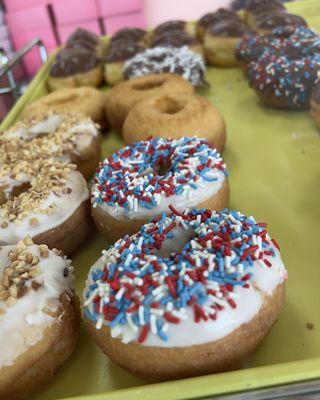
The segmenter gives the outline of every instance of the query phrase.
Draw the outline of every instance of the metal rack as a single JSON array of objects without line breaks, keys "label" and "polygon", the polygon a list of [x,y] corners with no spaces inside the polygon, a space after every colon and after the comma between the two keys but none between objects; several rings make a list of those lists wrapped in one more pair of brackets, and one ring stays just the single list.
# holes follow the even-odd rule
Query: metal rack
[{"label": "metal rack", "polygon": [[48,57],[45,45],[40,38],[35,38],[29,42],[23,47],[15,53],[13,57],[9,59],[4,49],[0,48],[0,65],[2,65],[0,68],[0,80],[6,76],[9,86],[0,87],[0,95],[11,93],[15,101],[16,101],[23,92],[22,87],[15,79],[13,72],[13,69],[16,64],[21,62],[25,55],[29,53],[34,47],[37,47],[42,64],[43,64],[47,61]]}]

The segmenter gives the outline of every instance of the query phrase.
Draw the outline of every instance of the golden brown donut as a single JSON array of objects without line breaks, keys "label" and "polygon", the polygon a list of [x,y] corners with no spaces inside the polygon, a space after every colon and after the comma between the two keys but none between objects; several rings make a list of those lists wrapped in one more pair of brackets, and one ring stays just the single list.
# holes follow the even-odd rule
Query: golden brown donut
[{"label": "golden brown donut", "polygon": [[50,91],[53,91],[66,88],[72,88],[85,86],[89,86],[96,87],[100,86],[103,81],[102,67],[100,65],[94,68],[89,71],[81,73],[76,73],[70,76],[64,77],[56,77],[49,75],[47,79],[47,84]]},{"label": "golden brown donut", "polygon": [[123,137],[125,144],[147,139],[149,136],[170,138],[177,138],[185,136],[195,136],[205,139],[221,153],[224,149],[226,138],[226,129],[224,120],[218,109],[209,101],[195,94],[188,94],[172,93],[156,95],[141,101],[130,111],[123,125]]},{"label": "golden brown donut", "polygon": [[[183,213],[175,211],[170,215],[156,219],[141,228],[137,234],[130,237],[126,236],[109,249],[104,251],[89,273],[83,298],[86,324],[92,337],[105,354],[121,366],[138,376],[151,381],[164,381],[226,371],[243,366],[274,324],[283,306],[287,273],[275,241],[265,231],[265,224],[260,224],[236,211],[224,210],[220,212],[192,209]],[[251,261],[250,267],[242,265],[243,256]],[[225,256],[225,249],[232,255]]]},{"label": "golden brown donut", "polygon": [[65,88],[57,90],[38,99],[26,107],[21,114],[22,118],[31,118],[50,111],[63,112],[65,111],[78,112],[88,116],[102,127],[106,127],[107,125],[105,106],[105,95],[103,92],[92,87],[83,87],[85,86],[77,88]]},{"label": "golden brown donut", "polygon": [[61,256],[59,252],[49,250],[46,245],[35,246],[28,237],[14,246],[5,246],[0,248],[0,301],[1,340],[0,347],[1,351],[0,366],[0,399],[17,400],[23,399],[37,391],[52,378],[57,370],[73,352],[77,342],[80,326],[80,312],[78,299],[74,293],[74,284],[73,269],[70,265],[71,261]]},{"label": "golden brown donut", "polygon": [[107,94],[106,105],[106,110],[109,123],[117,132],[121,132],[124,121],[129,112],[136,103],[152,95],[170,93],[174,92],[181,93],[194,93],[194,88],[189,83],[179,76],[170,74],[152,74],[147,76],[133,79],[129,81],[123,82],[117,85]]}]

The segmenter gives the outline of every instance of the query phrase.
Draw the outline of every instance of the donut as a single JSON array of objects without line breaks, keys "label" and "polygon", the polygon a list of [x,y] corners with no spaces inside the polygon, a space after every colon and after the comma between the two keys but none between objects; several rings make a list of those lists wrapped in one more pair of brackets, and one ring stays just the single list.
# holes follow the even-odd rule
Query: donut
[{"label": "donut", "polygon": [[196,38],[182,31],[170,31],[158,36],[154,36],[154,37],[151,43],[151,48],[164,47],[171,47],[176,48],[187,47],[193,52],[200,54],[200,56],[204,56],[203,47],[200,41]]},{"label": "donut", "polygon": [[100,164],[94,179],[92,190],[92,214],[98,228],[108,241],[113,242],[126,234],[132,234],[138,231],[141,225],[163,212],[169,212],[172,207],[181,210],[193,206],[221,209],[227,206],[229,201],[229,190],[226,167],[219,153],[210,147],[206,141],[194,137],[190,138],[185,137],[177,140],[165,139],[160,138],[141,141],[116,152]]},{"label": "donut", "polygon": [[103,59],[104,69],[104,78],[107,84],[112,86],[124,80],[123,70],[124,64],[126,60],[130,59],[137,54],[142,52],[146,49],[139,44],[131,41],[117,40],[118,41],[111,42],[106,55]]},{"label": "donut", "polygon": [[81,87],[77,88],[66,88],[57,90],[44,96],[33,102],[25,108],[21,114],[22,118],[28,117],[29,118],[38,116],[40,114],[46,114],[51,111],[60,112],[67,110],[73,112],[78,112],[88,116],[95,122],[99,124],[103,128],[107,127],[107,123],[105,107],[105,95],[103,92],[92,87]]},{"label": "donut", "polygon": [[281,55],[269,55],[268,52],[265,56],[261,56],[257,62],[251,64],[248,72],[250,85],[264,104],[269,107],[279,109],[289,109],[294,110],[309,109],[310,105],[310,99],[313,86],[319,81],[320,59],[319,54],[300,57],[296,59]]},{"label": "donut", "polygon": [[50,69],[47,81],[48,88],[52,91],[59,89],[68,87],[91,86],[95,87],[100,86],[103,80],[102,67],[101,61],[99,57],[91,51],[88,50],[82,47],[73,47],[69,48],[66,48],[60,51],[57,56]]},{"label": "donut", "polygon": [[239,43],[244,35],[250,33],[251,31],[240,19],[238,20],[226,19],[212,24],[206,28],[203,41],[204,45],[206,61],[211,65],[219,67],[232,67],[237,66],[237,60],[235,54],[236,47]]},{"label": "donut", "polygon": [[118,241],[98,259],[89,272],[83,297],[86,325],[93,338],[105,354],[117,363],[134,374],[152,381],[169,380],[225,371],[241,367],[260,343],[276,321],[284,303],[285,281],[287,274],[276,243],[267,232],[265,223],[256,223],[253,217],[247,217],[239,212],[228,210],[218,211],[187,209],[182,213],[176,210],[168,216],[164,214],[145,225],[134,236],[126,236]]},{"label": "donut", "polygon": [[114,33],[110,39],[109,46],[114,44],[115,42],[120,41],[131,42],[139,44],[142,46],[145,46],[147,41],[147,33],[145,30],[138,28],[123,28]]},{"label": "donut", "polygon": [[8,400],[23,399],[37,391],[54,376],[55,372],[67,359],[73,352],[77,342],[80,325],[80,316],[79,303],[74,291],[74,279],[71,261],[64,257],[56,250],[49,250],[46,245],[36,245],[27,237],[12,246],[4,246],[0,248],[0,326],[0,398]]},{"label": "donut", "polygon": [[191,36],[195,36],[195,28],[193,23],[182,20],[170,20],[162,23],[158,25],[154,28],[152,32],[152,36],[153,38],[158,37],[174,32],[182,32]]},{"label": "donut", "polygon": [[78,166],[79,171],[87,178],[93,174],[100,159],[100,134],[97,127],[90,118],[78,113],[64,112],[48,112],[50,113],[27,118],[17,122],[6,131],[0,134],[0,148],[4,149],[0,157],[0,169],[1,163],[13,162],[11,161],[45,159],[49,157],[53,157],[57,159],[74,163]]},{"label": "donut", "polygon": [[124,66],[124,75],[126,79],[130,79],[150,74],[161,73],[171,73],[179,75],[196,87],[206,86],[205,76],[206,68],[203,58],[198,54],[193,52],[186,46],[178,48],[164,47],[155,47],[138,54],[134,57],[126,62]]},{"label": "donut", "polygon": [[213,24],[223,21],[234,21],[238,22],[239,20],[239,16],[234,12],[230,10],[222,8],[220,8],[215,12],[211,12],[204,15],[199,19],[196,25],[196,35],[198,39],[202,41],[204,37],[206,29]]},{"label": "donut", "polygon": [[143,99],[152,95],[172,92],[177,93],[193,93],[194,91],[193,87],[181,77],[171,74],[149,74],[151,75],[136,78],[129,81],[119,83],[107,93],[106,102],[106,110],[109,123],[117,132],[121,132],[124,121],[127,115],[133,106]]},{"label": "donut", "polygon": [[20,161],[13,163],[0,165],[0,246],[15,245],[28,234],[36,244],[45,244],[51,248],[57,248],[68,255],[73,253],[85,240],[92,229],[92,221],[90,217],[90,204],[89,193],[86,182],[80,173],[76,171],[74,165],[60,162],[54,159],[46,160]]},{"label": "donut", "polygon": [[278,27],[291,26],[302,26],[307,27],[308,25],[304,18],[300,16],[292,14],[284,13],[269,13],[257,20],[255,28],[262,33],[267,33]]},{"label": "donut", "polygon": [[245,6],[245,11],[244,16],[247,24],[252,27],[256,27],[256,20],[269,13],[275,12],[280,14],[281,13],[286,13],[286,8],[281,0],[255,0],[251,1],[249,0]]},{"label": "donut", "polygon": [[92,32],[82,28],[77,28],[69,37],[65,45],[65,48],[70,48],[74,47],[86,49],[93,53],[97,54],[99,57],[103,55],[105,50],[105,46],[99,36]]},{"label": "donut", "polygon": [[311,114],[315,121],[318,129],[320,130],[320,83],[318,83],[313,87],[312,92],[310,105],[311,109]]},{"label": "donut", "polygon": [[123,139],[125,143],[130,143],[141,140],[145,140],[151,135],[155,137],[174,138],[198,136],[205,139],[215,148],[221,153],[224,149],[226,138],[226,129],[224,120],[218,109],[208,100],[200,96],[192,94],[175,93],[171,94],[161,94],[146,98],[138,103],[130,111],[123,125]]}]

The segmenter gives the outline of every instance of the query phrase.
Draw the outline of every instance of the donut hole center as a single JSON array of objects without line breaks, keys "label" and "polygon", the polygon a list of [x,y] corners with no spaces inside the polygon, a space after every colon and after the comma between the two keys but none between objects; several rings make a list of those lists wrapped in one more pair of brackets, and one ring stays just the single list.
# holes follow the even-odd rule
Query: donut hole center
[{"label": "donut hole center", "polygon": [[171,167],[171,162],[167,159],[165,160],[161,160],[158,164],[154,165],[154,170],[159,176],[163,176],[167,175],[167,174]]},{"label": "donut hole center", "polygon": [[133,87],[134,90],[143,91],[154,89],[160,87],[164,84],[164,80],[162,79],[159,79],[155,80],[135,83],[134,82]]},{"label": "donut hole center", "polygon": [[155,255],[163,258],[167,258],[174,257],[174,255],[181,252],[194,236],[194,233],[192,229],[186,229],[182,227],[176,227],[171,231],[175,237],[171,238],[166,238],[163,242],[161,248],[158,250],[154,250]]},{"label": "donut hole center", "polygon": [[185,107],[186,103],[186,101],[182,99],[180,100],[174,99],[170,97],[164,97],[160,98],[156,101],[155,106],[161,113],[172,115],[179,113]]},{"label": "donut hole center", "polygon": [[8,196],[7,194],[6,196],[5,187],[6,186],[0,187],[0,205],[5,204],[8,200],[12,200],[16,197],[17,197],[23,193],[24,193],[30,190],[31,189],[31,185],[30,182],[24,182],[20,184],[14,186]]}]

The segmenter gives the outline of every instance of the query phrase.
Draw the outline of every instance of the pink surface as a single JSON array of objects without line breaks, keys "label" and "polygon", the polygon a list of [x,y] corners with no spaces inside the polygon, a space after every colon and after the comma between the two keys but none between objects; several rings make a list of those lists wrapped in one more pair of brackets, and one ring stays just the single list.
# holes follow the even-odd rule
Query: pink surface
[{"label": "pink surface", "polygon": [[12,12],[7,12],[6,17],[7,23],[10,30],[11,34],[15,34],[16,31],[24,31],[29,29],[40,28],[44,28],[51,29],[51,22],[47,7],[45,6],[38,6],[36,7],[28,8],[20,11]]},{"label": "pink surface", "polygon": [[98,11],[101,16],[105,17],[114,16],[120,14],[125,14],[133,12],[142,11],[143,7],[143,0],[96,0]]},{"label": "pink surface", "polygon": [[214,11],[219,8],[229,6],[232,0],[144,0],[144,9],[146,18],[149,26],[153,26],[170,19],[175,19],[196,20],[204,14],[208,12]]},{"label": "pink surface", "polygon": [[96,4],[94,0],[81,0],[81,2],[78,0],[69,0],[67,1],[63,0],[52,2],[52,8],[56,21],[58,25],[74,23],[91,20],[98,18],[98,13]]},{"label": "pink surface", "polygon": [[[23,64],[25,68],[28,75],[30,76],[35,74],[41,66],[41,62],[38,51],[34,48],[25,58],[23,62]],[[56,45],[54,48],[47,48],[48,55],[49,54],[50,54],[56,49]]]},{"label": "pink surface", "polygon": [[99,23],[97,19],[89,21],[88,21],[60,26],[57,27],[58,34],[60,39],[61,43],[65,43],[70,35],[78,28],[80,27],[89,30],[98,34],[99,36],[101,33]]},{"label": "pink surface", "polygon": [[49,0],[4,0],[4,3],[7,11],[11,12],[12,11],[16,11],[40,5],[45,5],[49,3]]},{"label": "pink surface", "polygon": [[7,39],[8,37],[8,31],[6,26],[5,25],[1,25],[0,28],[0,36],[1,44],[2,46],[2,41]]},{"label": "pink surface", "polygon": [[118,30],[125,27],[131,27],[146,28],[146,22],[144,14],[141,12],[137,13],[135,13],[114,17],[104,18],[103,20],[105,28],[105,32],[108,34],[112,34],[116,32]]}]

